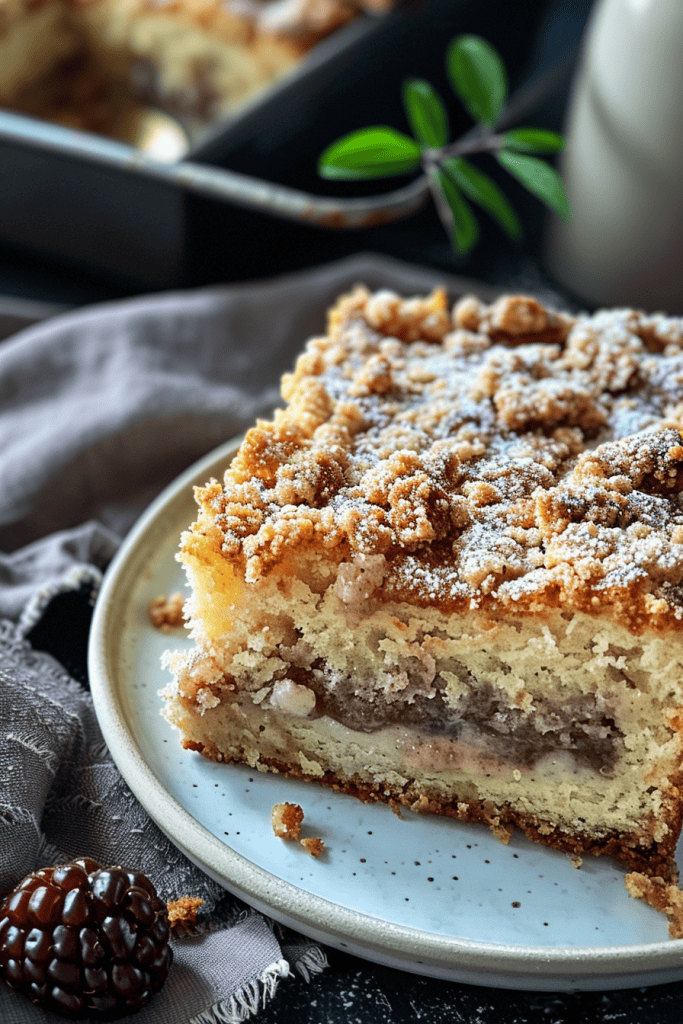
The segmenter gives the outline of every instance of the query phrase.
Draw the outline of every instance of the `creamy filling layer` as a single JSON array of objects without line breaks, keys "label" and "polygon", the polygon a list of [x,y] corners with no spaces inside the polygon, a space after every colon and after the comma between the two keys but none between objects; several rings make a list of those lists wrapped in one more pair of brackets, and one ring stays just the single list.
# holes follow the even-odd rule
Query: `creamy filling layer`
[{"label": "creamy filling layer", "polygon": [[[505,759],[497,740],[471,725],[464,725],[459,738],[427,733],[419,727],[399,722],[368,733],[356,732],[329,717],[300,715],[276,709],[267,698],[254,705],[250,695],[233,693],[232,699],[219,702],[203,714],[178,700],[170,700],[164,714],[188,739],[209,758],[245,762],[255,768],[276,770],[313,779],[332,774],[342,788],[368,784],[379,793],[412,803],[423,796],[437,805],[504,808],[512,823],[515,815],[531,818],[560,833],[588,835],[595,839],[614,833],[642,834],[644,844],[665,839],[671,828],[658,790],[643,779],[643,750],[626,749],[612,778],[578,763],[571,751],[563,749],[539,756],[530,769]],[[651,832],[654,820],[659,820],[656,834]]]}]

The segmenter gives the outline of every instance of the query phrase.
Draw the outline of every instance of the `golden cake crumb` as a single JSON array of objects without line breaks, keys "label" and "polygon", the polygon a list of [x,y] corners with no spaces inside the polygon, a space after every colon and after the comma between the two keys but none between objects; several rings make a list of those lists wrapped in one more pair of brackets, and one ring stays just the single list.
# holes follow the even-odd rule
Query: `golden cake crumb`
[{"label": "golden cake crumb", "polygon": [[183,595],[178,591],[169,596],[161,595],[150,602],[148,611],[152,624],[163,632],[169,632],[171,628],[183,625],[183,606],[184,602]]},{"label": "golden cake crumb", "polygon": [[500,842],[504,845],[508,845],[513,834],[514,830],[513,826],[500,824],[500,820],[496,817],[489,827],[491,834]]},{"label": "golden cake crumb", "polygon": [[169,918],[169,924],[174,931],[179,931],[191,929],[197,924],[197,911],[203,904],[203,898],[183,896],[176,900],[168,901],[167,906]]},{"label": "golden cake crumb", "polygon": [[305,848],[308,853],[315,858],[318,858],[323,853],[324,847],[324,842],[318,837],[314,837],[310,838],[303,838],[299,840],[301,846]]},{"label": "golden cake crumb", "polygon": [[677,884],[669,883],[660,877],[649,877],[639,872],[632,872],[627,875],[625,881],[627,891],[632,897],[641,899],[656,910],[665,913],[669,921],[669,933],[672,938],[683,938],[683,893]]},{"label": "golden cake crumb", "polygon": [[304,812],[300,805],[293,803],[281,803],[273,806],[271,813],[271,821],[274,834],[279,838],[290,841],[297,841],[314,858],[320,857],[324,849],[324,842],[320,837],[300,838],[301,826],[304,816]]},{"label": "golden cake crumb", "polygon": [[301,805],[286,802],[273,805],[271,813],[271,822],[274,834],[279,838],[294,841],[299,840],[301,827],[304,815]]}]

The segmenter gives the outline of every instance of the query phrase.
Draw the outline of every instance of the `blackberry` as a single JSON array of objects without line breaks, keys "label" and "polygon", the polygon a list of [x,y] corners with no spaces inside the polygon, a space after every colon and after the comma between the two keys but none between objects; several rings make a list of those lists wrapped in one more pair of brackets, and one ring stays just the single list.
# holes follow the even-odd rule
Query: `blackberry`
[{"label": "blackberry", "polygon": [[147,876],[119,866],[105,867],[88,858],[79,858],[67,865],[45,868],[28,875],[0,904],[0,973],[9,986],[44,1008],[75,1019],[90,1016],[111,1020],[139,1010],[163,985],[172,961],[167,910]]}]

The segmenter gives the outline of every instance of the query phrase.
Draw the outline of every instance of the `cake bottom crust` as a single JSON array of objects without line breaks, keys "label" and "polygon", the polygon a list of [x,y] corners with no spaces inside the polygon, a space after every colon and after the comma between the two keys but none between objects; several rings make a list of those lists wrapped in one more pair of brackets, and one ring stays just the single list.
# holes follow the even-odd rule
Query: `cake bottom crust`
[{"label": "cake bottom crust", "polygon": [[[625,834],[611,830],[600,836],[579,833],[570,834],[533,814],[520,812],[507,805],[496,806],[489,801],[457,796],[450,800],[428,797],[420,792],[416,783],[398,787],[387,782],[371,783],[357,775],[343,777],[328,769],[322,775],[306,773],[298,764],[284,761],[275,757],[261,756],[256,766],[258,770],[268,771],[307,782],[314,782],[332,790],[353,796],[365,803],[380,802],[388,804],[394,812],[399,814],[402,806],[418,814],[436,814],[462,822],[486,825],[497,839],[507,844],[516,828],[532,841],[565,853],[578,863],[583,856],[609,856],[630,870],[671,882],[678,881],[678,871],[674,857],[675,850],[667,849],[665,844],[654,842],[644,846],[644,836],[635,832]],[[224,753],[213,741],[202,742],[185,738],[182,742],[183,748],[196,751],[209,760],[224,763],[252,763],[247,752]]]}]

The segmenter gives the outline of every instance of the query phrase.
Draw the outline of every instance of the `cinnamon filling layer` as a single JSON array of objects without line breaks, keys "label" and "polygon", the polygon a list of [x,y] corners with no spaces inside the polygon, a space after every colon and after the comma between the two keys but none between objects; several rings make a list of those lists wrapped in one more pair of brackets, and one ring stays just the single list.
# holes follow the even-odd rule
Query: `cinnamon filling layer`
[{"label": "cinnamon filling layer", "polygon": [[612,775],[623,748],[623,734],[600,700],[593,694],[575,695],[563,702],[535,700],[533,717],[504,701],[492,686],[472,680],[473,688],[459,697],[456,707],[445,703],[445,684],[438,685],[432,697],[416,692],[407,697],[396,694],[389,700],[375,691],[371,701],[356,692],[357,685],[351,677],[335,677],[332,684],[320,667],[315,666],[310,670],[296,669],[287,673],[293,680],[308,687],[316,696],[314,716],[327,716],[353,731],[370,734],[395,725],[415,727],[424,738],[444,737],[453,742],[470,737],[474,729],[485,747],[495,751],[498,759],[522,768],[531,768],[541,760],[555,754],[570,754],[578,768],[588,768],[607,777]]}]

